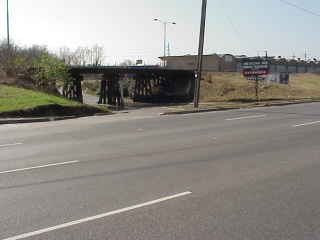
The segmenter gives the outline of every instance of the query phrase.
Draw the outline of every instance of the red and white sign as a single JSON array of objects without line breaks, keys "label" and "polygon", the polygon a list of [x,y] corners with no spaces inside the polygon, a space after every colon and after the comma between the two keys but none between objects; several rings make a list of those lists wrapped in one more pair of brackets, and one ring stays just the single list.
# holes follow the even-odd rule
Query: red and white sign
[{"label": "red and white sign", "polygon": [[243,75],[248,78],[253,77],[256,79],[256,77],[265,77],[270,73],[269,69],[270,69],[269,63],[267,59],[257,58],[247,58],[249,59],[244,59],[242,62]]},{"label": "red and white sign", "polygon": [[268,69],[261,69],[259,70],[243,70],[243,74],[245,77],[256,76],[266,75],[270,72],[269,71]]}]

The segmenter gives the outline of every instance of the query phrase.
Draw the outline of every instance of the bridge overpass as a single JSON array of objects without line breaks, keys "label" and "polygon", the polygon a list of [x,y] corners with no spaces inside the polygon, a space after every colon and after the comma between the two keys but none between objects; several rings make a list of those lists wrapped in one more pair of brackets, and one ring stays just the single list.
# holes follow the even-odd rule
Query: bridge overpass
[{"label": "bridge overpass", "polygon": [[114,105],[123,105],[123,101],[121,96],[120,81],[125,78],[130,78],[134,84],[132,97],[135,102],[163,103],[168,102],[183,102],[192,101],[193,97],[195,82],[195,71],[187,70],[168,69],[155,66],[145,66],[141,67],[136,66],[124,67],[96,66],[72,66],[69,70],[73,80],[66,84],[64,91],[64,96],[70,99],[83,102],[81,82],[83,81],[85,75],[90,74],[94,74],[101,75],[100,96],[100,103]]}]

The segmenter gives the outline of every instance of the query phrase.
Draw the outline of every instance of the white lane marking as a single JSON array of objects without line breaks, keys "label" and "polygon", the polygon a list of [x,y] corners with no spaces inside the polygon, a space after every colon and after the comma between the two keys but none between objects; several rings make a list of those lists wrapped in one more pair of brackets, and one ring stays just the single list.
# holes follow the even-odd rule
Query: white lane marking
[{"label": "white lane marking", "polygon": [[79,163],[79,161],[69,161],[67,162],[56,163],[50,164],[37,166],[25,168],[16,169],[4,171],[0,172],[0,174],[5,174],[18,172],[31,170],[45,168],[49,167],[60,166],[64,165],[71,164]]},{"label": "white lane marking", "polygon": [[13,146],[21,145],[24,143],[13,143],[11,144],[6,144],[0,145],[0,148],[4,147],[8,147]]},{"label": "white lane marking", "polygon": [[314,125],[320,123],[320,121],[316,121],[314,122],[310,122],[296,125],[293,125],[293,127],[298,127],[305,126]]},{"label": "white lane marking", "polygon": [[254,115],[252,116],[247,116],[235,118],[233,118],[225,119],[228,121],[240,120],[245,119],[261,118],[263,118],[267,116],[265,115]]},{"label": "white lane marking", "polygon": [[189,192],[185,192],[170,196],[151,201],[136,205],[135,205],[117,210],[85,218],[78,220],[73,221],[43,229],[32,232],[26,233],[19,235],[18,235],[4,239],[2,240],[17,240],[35,236],[38,235],[49,232],[65,228],[80,224],[91,221],[99,219],[118,214],[126,212],[140,208],[152,205],[163,202],[181,197],[192,194],[192,192],[188,191]]}]

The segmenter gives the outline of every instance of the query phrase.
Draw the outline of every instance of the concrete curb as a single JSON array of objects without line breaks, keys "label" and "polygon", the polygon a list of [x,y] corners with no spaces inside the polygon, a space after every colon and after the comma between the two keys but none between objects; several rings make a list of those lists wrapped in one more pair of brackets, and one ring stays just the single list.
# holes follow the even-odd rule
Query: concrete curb
[{"label": "concrete curb", "polygon": [[249,108],[263,107],[282,106],[298,104],[303,104],[307,103],[320,102],[320,100],[306,100],[302,101],[296,100],[298,101],[288,102],[283,102],[267,103],[259,105],[250,106],[244,107],[223,107],[219,108],[219,107],[208,109],[188,110],[174,111],[170,112],[166,112],[160,113],[161,116],[172,115],[181,115],[195,113],[201,113],[219,111],[224,111]]},{"label": "concrete curb", "polygon": [[112,115],[112,113],[104,114],[99,113],[101,114],[89,115],[70,116],[59,116],[47,117],[29,118],[0,118],[0,125],[5,124],[11,124],[30,123],[45,122],[58,121],[74,119],[86,117],[95,116],[101,116]]},{"label": "concrete curb", "polygon": [[[284,106],[289,105],[302,104],[309,103],[320,102],[320,100],[306,100],[302,101],[298,101],[288,102],[281,103],[283,102],[275,103],[270,103],[270,106],[268,102],[267,104],[266,102],[265,107],[272,106]],[[264,107],[263,105],[262,107]]]},{"label": "concrete curb", "polygon": [[45,122],[55,121],[66,120],[70,119],[79,118],[78,116],[65,116],[63,117],[49,117],[31,118],[15,118],[5,119],[7,118],[0,119],[0,125],[3,124],[11,124],[28,123]]},{"label": "concrete curb", "polygon": [[181,115],[193,113],[201,113],[217,111],[224,111],[240,109],[240,107],[231,107],[229,108],[217,108],[207,109],[191,110],[184,110],[180,111],[166,112],[160,113],[161,116],[170,115]]}]

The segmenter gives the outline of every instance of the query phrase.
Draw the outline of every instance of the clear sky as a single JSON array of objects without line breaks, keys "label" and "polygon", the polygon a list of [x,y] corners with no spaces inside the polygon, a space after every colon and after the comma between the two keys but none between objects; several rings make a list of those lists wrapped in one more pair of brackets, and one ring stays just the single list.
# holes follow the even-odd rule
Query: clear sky
[{"label": "clear sky", "polygon": [[[106,63],[112,64],[127,59],[135,60],[142,57],[148,64],[158,63],[157,57],[163,54],[163,28],[161,24],[152,20],[156,18],[177,22],[177,25],[168,26],[168,37],[171,47],[171,55],[193,54],[197,52],[200,18],[201,0],[9,0],[11,16],[11,34],[16,43],[23,45],[30,45],[34,44],[47,45],[49,49],[55,50],[62,46],[67,46],[73,49],[79,46],[90,46],[96,44],[104,46],[106,56]],[[320,33],[318,29],[320,18],[307,13],[285,4],[279,0],[208,0],[205,53],[225,53],[254,55],[267,49],[270,55],[279,56],[294,56],[303,57],[306,49],[309,57],[320,57]],[[286,0],[311,10],[320,13],[320,0]],[[6,0],[0,0],[0,38],[6,38]]]}]

